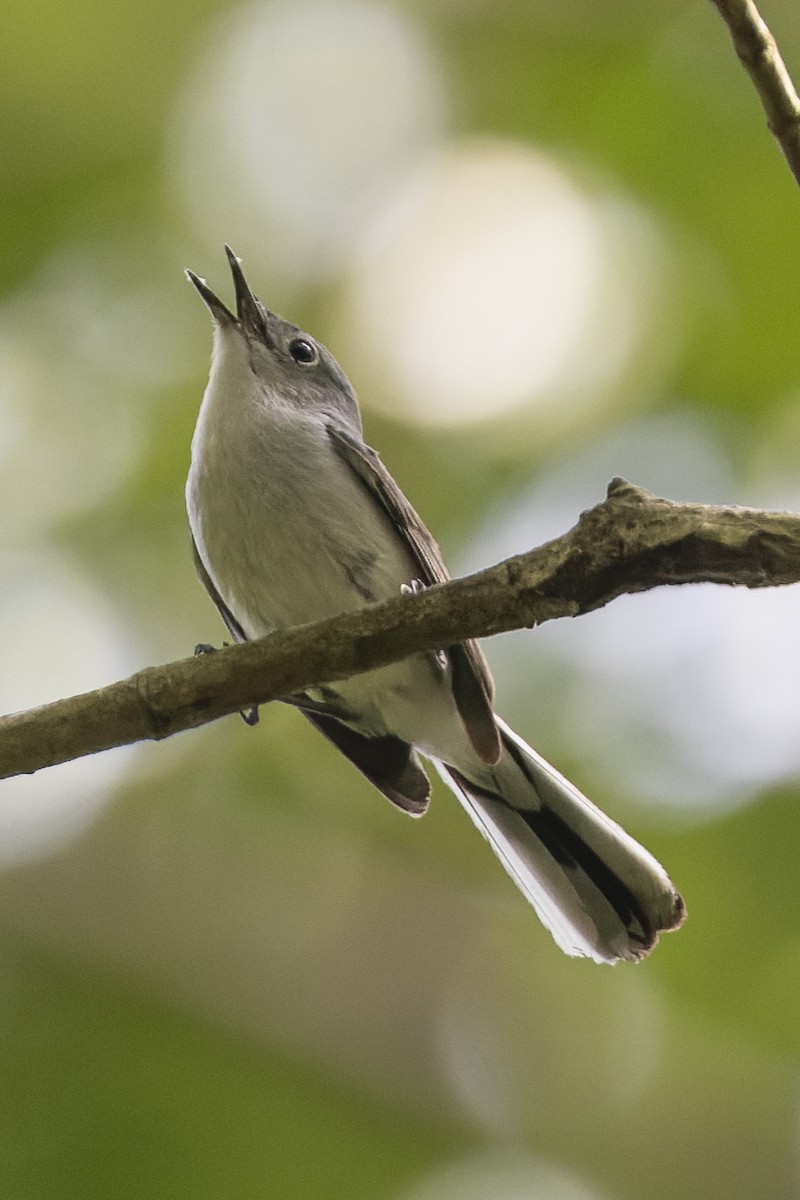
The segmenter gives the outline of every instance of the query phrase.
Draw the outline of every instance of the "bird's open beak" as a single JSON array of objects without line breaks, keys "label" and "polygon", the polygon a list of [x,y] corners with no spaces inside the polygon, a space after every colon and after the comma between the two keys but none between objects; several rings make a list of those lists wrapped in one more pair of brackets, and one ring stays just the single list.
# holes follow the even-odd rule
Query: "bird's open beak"
[{"label": "bird's open beak", "polygon": [[197,290],[217,323],[238,326],[242,332],[248,331],[269,344],[266,328],[265,313],[260,303],[248,285],[241,266],[241,262],[229,246],[224,245],[233,278],[236,300],[236,317],[207,285],[205,281],[190,270],[186,270],[187,277]]},{"label": "bird's open beak", "polygon": [[263,332],[264,326],[264,318],[260,303],[249,287],[241,266],[241,261],[226,243],[225,248],[234,282],[237,311],[237,316],[242,326],[258,332]]},{"label": "bird's open beak", "polygon": [[208,308],[214,320],[220,324],[236,324],[236,319],[225,305],[208,286],[205,281],[188,268],[185,273],[189,280],[194,286]]}]

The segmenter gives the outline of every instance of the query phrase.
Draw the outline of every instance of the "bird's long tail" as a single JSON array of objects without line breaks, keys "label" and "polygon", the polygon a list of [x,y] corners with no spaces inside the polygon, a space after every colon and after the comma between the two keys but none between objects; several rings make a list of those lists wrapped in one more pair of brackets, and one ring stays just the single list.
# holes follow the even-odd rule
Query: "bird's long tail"
[{"label": "bird's long tail", "polygon": [[560,946],[568,954],[610,963],[643,958],[655,945],[661,932],[678,928],[685,915],[683,900],[655,858],[585,797],[498,718],[503,750],[497,766],[470,770],[470,778],[453,766],[437,762],[437,767]]}]

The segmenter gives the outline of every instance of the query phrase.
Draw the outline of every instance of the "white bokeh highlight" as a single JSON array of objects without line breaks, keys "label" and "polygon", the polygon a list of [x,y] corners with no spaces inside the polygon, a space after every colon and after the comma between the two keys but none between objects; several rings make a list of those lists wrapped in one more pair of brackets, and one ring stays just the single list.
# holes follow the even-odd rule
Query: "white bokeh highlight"
[{"label": "white bokeh highlight", "polygon": [[441,137],[446,123],[446,93],[436,56],[411,12],[364,0],[278,0],[274,3],[252,3],[233,10],[208,30],[204,52],[198,58],[177,105],[168,160],[175,166],[178,191],[198,233],[216,250],[223,239],[232,242],[254,271],[291,283],[312,283],[325,278],[348,256],[354,236],[416,156]]},{"label": "white bokeh highlight", "polygon": [[589,411],[609,404],[609,384],[627,369],[655,312],[663,269],[661,239],[643,211],[622,200],[592,192],[540,149],[508,139],[478,138],[441,146],[409,172],[377,220],[364,230],[345,284],[336,344],[359,376],[363,400],[394,415],[425,424],[457,426],[495,418],[526,405],[526,421],[535,413],[540,430],[571,426]]},{"label": "white bokeh highlight", "polygon": [[97,245],[67,243],[37,270],[0,310],[0,540],[3,546],[24,546],[66,520],[91,510],[125,483],[140,463],[147,436],[147,394],[185,377],[189,366],[179,349],[186,328],[180,315],[172,322],[169,303],[163,289],[142,271],[140,253],[137,271],[125,269],[133,260],[133,247],[127,244]]},{"label": "white bokeh highlight", "polygon": [[[7,553],[0,556],[0,628],[4,629],[2,675],[0,679],[0,712],[19,711],[112,682],[135,669],[130,640],[104,596],[60,553],[43,549],[36,552]],[[109,800],[113,787],[129,769],[133,748],[123,748],[42,770],[31,776],[20,776],[4,780],[0,789],[0,867],[51,853],[86,829]]]}]

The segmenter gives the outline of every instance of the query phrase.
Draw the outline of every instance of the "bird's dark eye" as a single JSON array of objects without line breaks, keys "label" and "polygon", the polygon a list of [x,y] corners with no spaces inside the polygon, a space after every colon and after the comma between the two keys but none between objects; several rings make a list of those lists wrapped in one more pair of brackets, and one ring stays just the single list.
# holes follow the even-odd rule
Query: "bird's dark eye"
[{"label": "bird's dark eye", "polygon": [[294,361],[300,365],[312,365],[317,362],[319,356],[316,348],[311,342],[306,339],[298,337],[293,339],[288,346],[289,352]]}]

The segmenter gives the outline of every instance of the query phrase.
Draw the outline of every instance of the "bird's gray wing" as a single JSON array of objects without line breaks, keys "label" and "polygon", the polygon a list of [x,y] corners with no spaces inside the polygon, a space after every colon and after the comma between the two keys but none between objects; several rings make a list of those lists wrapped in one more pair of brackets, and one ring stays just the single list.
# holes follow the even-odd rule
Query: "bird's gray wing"
[{"label": "bird's gray wing", "polygon": [[[438,545],[375,451],[344,430],[329,423],[327,427],[333,447],[358,478],[373,499],[378,501],[398,534],[403,540],[414,563],[417,577],[426,586],[447,581],[449,576]],[[500,739],[493,713],[493,683],[487,662],[476,641],[467,641],[445,648],[451,662],[454,699],[473,748],[484,762],[493,766],[499,760],[501,749]]]}]

